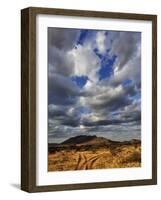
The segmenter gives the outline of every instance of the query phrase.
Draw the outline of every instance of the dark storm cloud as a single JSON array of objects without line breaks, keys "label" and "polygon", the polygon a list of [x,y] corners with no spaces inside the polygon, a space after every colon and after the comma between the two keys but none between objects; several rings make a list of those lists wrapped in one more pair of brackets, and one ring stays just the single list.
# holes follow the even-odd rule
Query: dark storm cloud
[{"label": "dark storm cloud", "polygon": [[136,87],[139,91],[141,88],[141,81],[138,81],[136,84]]},{"label": "dark storm cloud", "polygon": [[116,56],[118,56],[117,59],[117,64],[116,64],[119,71],[128,61],[129,61],[136,52],[137,50],[138,44],[140,44],[140,33],[124,32],[118,32],[113,39],[112,48],[111,52],[115,53]]},{"label": "dark storm cloud", "polygon": [[139,111],[133,111],[132,113],[128,112],[122,114],[122,118],[125,120],[127,120],[127,122],[136,121],[140,121],[141,119],[141,112]]},{"label": "dark storm cloud", "polygon": [[78,119],[71,118],[67,118],[60,124],[73,127],[78,127],[80,123],[80,120]]},{"label": "dark storm cloud", "polygon": [[90,122],[84,122],[83,125],[91,127],[89,126],[100,126],[105,125],[103,126],[107,125],[110,125],[115,124],[115,125],[123,123],[125,121],[119,120],[98,120],[100,121]]},{"label": "dark storm cloud", "polygon": [[50,124],[55,123],[53,122],[57,121],[56,125],[62,125],[72,127],[78,127],[80,124],[80,115],[77,109],[72,109],[70,105],[60,105],[50,104],[48,107],[48,114],[49,112],[48,116],[50,120]]},{"label": "dark storm cloud", "polygon": [[132,104],[132,100],[131,100],[127,98],[123,95],[122,96],[114,97],[109,97],[109,99],[104,99],[101,103],[97,104],[93,104],[91,105],[95,108],[94,109],[100,110],[98,109],[107,109],[109,111],[114,111],[122,107],[129,105],[131,102]]},{"label": "dark storm cloud", "polygon": [[[76,113],[76,109],[72,109],[75,111],[73,112],[69,112],[69,108],[64,106],[64,107],[61,106],[49,105],[49,118],[55,120],[59,120],[57,124],[71,127],[80,127],[80,125],[84,125],[86,127],[93,127],[104,126],[115,125],[119,125],[132,122],[136,122],[139,124],[141,120],[141,113],[140,111],[136,111],[130,112],[130,108],[125,111],[119,112],[116,114],[114,115],[118,118],[112,119],[112,117],[111,115],[111,119],[107,120],[108,119],[102,120],[97,120],[93,121],[89,119],[81,120],[80,121],[81,117],[77,111]],[[120,117],[117,117],[118,116]]]},{"label": "dark storm cloud", "polygon": [[53,91],[61,94],[62,93],[70,96],[70,95],[74,96],[78,96],[80,92],[79,91],[79,87],[72,81],[68,78],[65,77],[65,76],[58,74],[52,74],[54,75],[49,75],[49,83],[48,88],[49,86],[49,91]]},{"label": "dark storm cloud", "polygon": [[80,33],[80,31],[76,29],[72,29],[54,28],[48,28],[48,58],[49,70],[49,74],[52,73],[57,73],[65,76],[69,76],[73,72],[74,60],[70,59],[69,51],[74,47],[79,37]]},{"label": "dark storm cloud", "polygon": [[48,133],[49,140],[53,138],[54,140],[56,139],[60,140],[59,139],[65,138],[70,136],[71,135],[67,135],[72,131],[73,131],[73,129],[69,127],[65,127],[60,125],[53,128],[55,129],[52,129],[51,127],[49,134]]},{"label": "dark storm cloud", "polygon": [[48,104],[65,105],[73,105],[75,104],[77,100],[77,96],[81,95],[80,94],[79,88],[77,86],[69,77],[72,73],[73,75],[74,67],[73,69],[74,64],[74,60],[70,59],[71,56],[70,56],[69,52],[74,46],[79,37],[81,31],[72,29],[48,28]]},{"label": "dark storm cloud", "polygon": [[62,116],[66,116],[66,111],[67,113],[68,107],[66,106],[60,106],[52,104],[51,103],[48,107],[48,114],[49,118],[57,117]]},{"label": "dark storm cloud", "polygon": [[66,76],[71,75],[69,74],[73,73],[73,64],[74,66],[73,60],[69,59],[70,57],[67,52],[61,50],[56,48],[57,47],[51,46],[50,46],[48,51],[49,53],[48,52],[49,69],[49,74],[51,74],[55,73],[60,74]]},{"label": "dark storm cloud", "polygon": [[49,82],[48,80],[49,103],[50,104],[52,103],[66,105],[70,104],[74,104],[76,100],[76,97],[80,95],[80,93],[79,89],[75,83],[68,78],[62,75],[58,74],[54,73],[56,74],[49,75],[48,78]]},{"label": "dark storm cloud", "polygon": [[132,122],[140,122],[141,118],[141,113],[139,112],[135,112],[133,113],[123,114],[122,117],[122,119],[118,119],[104,120],[100,120],[92,122],[93,121],[87,121],[83,123],[83,125],[91,127],[89,126],[100,126],[104,125],[102,126],[115,125],[119,125]]},{"label": "dark storm cloud", "polygon": [[99,110],[100,109],[106,109],[109,111],[113,111],[131,104],[134,101],[129,97],[132,97],[136,95],[137,93],[136,86],[133,84],[132,84],[125,87],[121,85],[120,86],[116,88],[110,89],[110,91],[109,92],[107,87],[107,91],[104,92],[100,94],[95,94],[95,95],[91,100],[91,102],[89,102],[89,106],[90,105],[95,109]]},{"label": "dark storm cloud", "polygon": [[79,38],[80,34],[80,30],[76,29],[72,29],[56,28],[48,28],[48,45],[51,46],[55,46],[55,47],[64,51],[66,51],[72,49],[75,45],[77,41]]}]

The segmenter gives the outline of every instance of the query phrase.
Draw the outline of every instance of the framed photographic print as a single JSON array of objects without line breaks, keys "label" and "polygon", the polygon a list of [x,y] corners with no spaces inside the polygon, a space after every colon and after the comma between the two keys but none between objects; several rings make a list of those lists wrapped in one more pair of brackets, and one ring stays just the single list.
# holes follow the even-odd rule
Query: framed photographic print
[{"label": "framed photographic print", "polygon": [[21,81],[21,164],[21,188],[27,192],[34,192],[98,188],[145,185],[153,185],[157,183],[157,15],[87,11],[29,7],[21,11],[21,68],[22,72]]}]

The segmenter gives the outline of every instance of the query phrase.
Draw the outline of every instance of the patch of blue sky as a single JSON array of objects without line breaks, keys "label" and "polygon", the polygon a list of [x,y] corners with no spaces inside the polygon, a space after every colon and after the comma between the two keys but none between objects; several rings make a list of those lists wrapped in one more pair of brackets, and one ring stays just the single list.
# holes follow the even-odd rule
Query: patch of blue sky
[{"label": "patch of blue sky", "polygon": [[128,79],[127,79],[123,81],[122,84],[124,87],[127,87],[132,84],[132,80]]},{"label": "patch of blue sky", "polygon": [[86,107],[82,106],[78,108],[78,111],[82,114],[87,114],[91,112],[91,111],[89,107]]},{"label": "patch of blue sky", "polygon": [[80,35],[77,41],[76,45],[83,45],[85,42],[92,41],[95,39],[97,31],[95,30],[82,29],[81,31],[80,29]]},{"label": "patch of blue sky", "polygon": [[107,56],[108,56],[108,54],[110,51],[110,49],[106,49],[105,53],[100,53],[98,48],[94,48],[93,50],[97,56],[101,59],[102,59]]},{"label": "patch of blue sky", "polygon": [[93,50],[97,56],[101,59],[103,58],[103,55],[100,53],[99,52],[98,48],[94,48]]},{"label": "patch of blue sky", "polygon": [[137,93],[133,96],[129,97],[131,99],[135,102],[136,102],[140,101],[141,97],[141,93],[139,92]]},{"label": "patch of blue sky", "polygon": [[86,83],[88,79],[88,76],[72,76],[71,79],[75,84],[76,82],[76,84],[79,88],[83,88]]},{"label": "patch of blue sky", "polygon": [[105,33],[105,36],[109,36],[107,35],[109,34],[107,30]]},{"label": "patch of blue sky", "polygon": [[99,80],[105,79],[111,77],[113,74],[113,66],[115,62],[117,56],[113,55],[112,58],[109,58],[108,54],[104,55],[102,55],[101,58],[101,64],[100,68],[98,72],[99,76]]},{"label": "patch of blue sky", "polygon": [[81,32],[77,42],[77,44],[83,45],[84,42],[86,38],[89,31],[85,29],[86,30],[81,30]]},{"label": "patch of blue sky", "polygon": [[[131,96],[131,94],[128,98],[136,102],[139,101],[140,101],[141,97],[141,95],[140,91],[135,92],[137,93],[133,93],[135,94]],[[125,88],[127,88],[132,85],[133,85],[133,81],[129,79],[127,79],[122,82],[122,86]]]},{"label": "patch of blue sky", "polygon": [[116,111],[114,111],[110,114],[113,116],[117,116],[119,113]]},{"label": "patch of blue sky", "polygon": [[117,119],[120,114],[120,112],[118,111],[115,111],[111,112],[111,118],[112,120]]}]

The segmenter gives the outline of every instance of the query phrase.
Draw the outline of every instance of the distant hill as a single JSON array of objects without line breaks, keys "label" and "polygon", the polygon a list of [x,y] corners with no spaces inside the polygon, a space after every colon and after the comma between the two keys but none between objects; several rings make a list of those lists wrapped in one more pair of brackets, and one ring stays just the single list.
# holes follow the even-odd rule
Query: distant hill
[{"label": "distant hill", "polygon": [[132,144],[141,143],[141,141],[137,139],[133,139],[129,141],[122,141],[124,142],[117,141],[113,141],[109,139],[102,137],[98,137],[94,135],[92,136],[84,135],[80,135],[78,136],[72,137],[68,139],[61,143],[61,145],[102,145],[119,144],[130,144],[128,143]]},{"label": "distant hill", "polygon": [[68,146],[79,145],[102,145],[119,144],[134,144],[141,143],[141,141],[137,139],[133,139],[129,141],[115,141],[102,137],[98,137],[95,135],[90,136],[88,135],[81,135],[73,137],[72,137],[66,140],[61,143],[49,143],[49,146],[63,146],[70,145]]},{"label": "distant hill", "polygon": [[79,136],[73,137],[70,138],[61,143],[63,145],[94,145],[99,144],[103,145],[104,143],[104,145],[112,143],[113,141],[110,140],[102,137],[98,137],[94,135],[95,136],[80,135]]},{"label": "distant hill", "polygon": [[113,141],[109,139],[102,137],[98,137],[94,135],[92,136],[84,135],[80,135],[78,136],[72,137],[66,140],[61,143],[49,143],[48,146],[49,152],[54,152],[54,151],[66,149],[66,150],[77,149],[84,148],[84,150],[90,149],[94,148],[93,149],[100,147],[114,146],[121,145],[126,145],[141,144],[141,141],[136,139],[133,139],[129,141],[122,141],[124,142],[118,141]]}]

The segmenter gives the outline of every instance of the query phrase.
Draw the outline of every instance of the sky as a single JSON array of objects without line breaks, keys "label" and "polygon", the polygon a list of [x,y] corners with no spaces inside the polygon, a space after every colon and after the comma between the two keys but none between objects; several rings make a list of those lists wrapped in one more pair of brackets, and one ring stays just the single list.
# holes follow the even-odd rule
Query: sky
[{"label": "sky", "polygon": [[48,139],[49,143],[53,142],[58,143],[75,136],[82,135],[94,135],[118,141],[124,141],[141,138],[141,32],[112,31],[108,30],[96,30],[59,28],[49,27],[48,30]]}]

